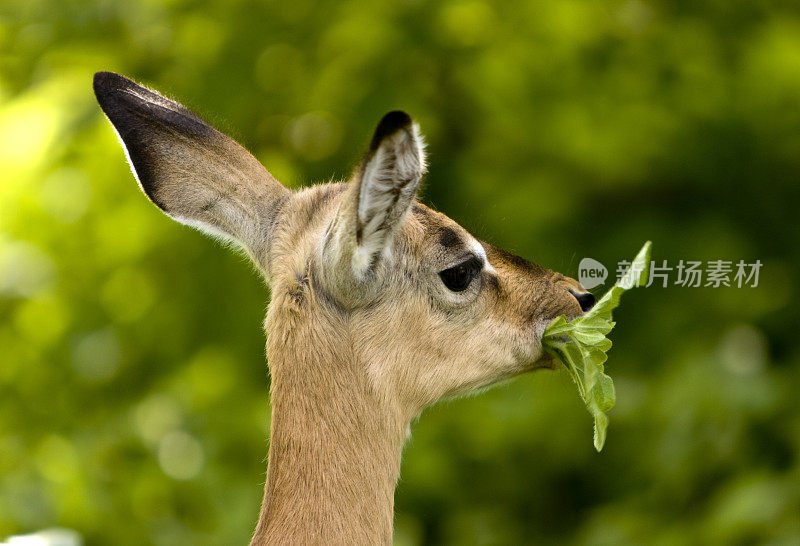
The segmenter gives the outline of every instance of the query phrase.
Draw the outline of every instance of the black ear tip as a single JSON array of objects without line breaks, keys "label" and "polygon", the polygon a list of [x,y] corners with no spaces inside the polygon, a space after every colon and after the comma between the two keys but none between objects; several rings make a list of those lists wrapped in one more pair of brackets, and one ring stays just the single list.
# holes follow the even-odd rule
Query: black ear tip
[{"label": "black ear tip", "polygon": [[93,81],[93,85],[95,89],[104,87],[107,83],[110,78],[114,76],[114,73],[109,72],[105,71],[99,71],[94,74]]},{"label": "black ear tip", "polygon": [[374,134],[371,144],[370,149],[373,150],[377,149],[383,139],[395,133],[400,130],[410,128],[413,124],[413,120],[406,112],[397,110],[390,112],[383,116],[378,125]]},{"label": "black ear tip", "polygon": [[405,112],[400,110],[397,110],[386,113],[379,123],[379,127],[384,125],[393,127],[396,129],[412,125],[412,118]]},{"label": "black ear tip", "polygon": [[94,74],[93,83],[93,89],[96,97],[101,106],[105,107],[109,105],[109,101],[112,101],[120,90],[128,88],[132,83],[131,81],[118,74],[111,72],[101,71]]},{"label": "black ear tip", "polygon": [[125,80],[122,76],[111,72],[103,71],[99,71],[94,74],[93,83],[93,87],[96,94],[104,93],[116,87]]},{"label": "black ear tip", "polygon": [[98,101],[103,105],[114,97],[119,97],[121,91],[133,89],[145,89],[133,81],[117,73],[105,71],[99,71],[94,74],[93,81],[93,88]]}]

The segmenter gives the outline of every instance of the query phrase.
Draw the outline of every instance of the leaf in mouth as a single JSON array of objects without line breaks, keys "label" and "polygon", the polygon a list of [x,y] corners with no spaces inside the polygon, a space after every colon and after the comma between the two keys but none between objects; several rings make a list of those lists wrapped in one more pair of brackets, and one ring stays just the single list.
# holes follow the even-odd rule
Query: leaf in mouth
[{"label": "leaf in mouth", "polygon": [[608,423],[607,412],[615,405],[615,392],[612,379],[604,373],[604,363],[612,343],[608,336],[615,324],[612,320],[612,311],[619,305],[622,294],[629,289],[646,283],[648,276],[652,243],[647,241],[631,263],[627,271],[607,293],[585,314],[568,322],[564,314],[553,320],[545,329],[542,340],[543,348],[564,364],[577,386],[580,395],[594,419],[594,445],[597,451],[601,451],[605,442]]}]

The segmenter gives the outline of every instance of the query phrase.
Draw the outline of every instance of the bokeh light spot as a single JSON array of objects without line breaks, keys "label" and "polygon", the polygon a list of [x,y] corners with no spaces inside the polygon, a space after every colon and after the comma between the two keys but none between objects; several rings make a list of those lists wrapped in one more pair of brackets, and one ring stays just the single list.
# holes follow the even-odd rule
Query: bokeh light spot
[{"label": "bokeh light spot", "polygon": [[326,112],[311,112],[294,119],[288,123],[284,133],[285,138],[295,151],[304,157],[311,160],[318,160],[329,156],[338,148],[341,138],[341,130],[339,122],[330,114]]},{"label": "bokeh light spot", "polygon": [[158,460],[162,469],[167,476],[180,480],[188,480],[198,475],[204,463],[204,451],[200,443],[192,435],[180,430],[169,432],[161,441],[158,452]]},{"label": "bokeh light spot", "polygon": [[49,286],[55,277],[56,268],[51,259],[46,253],[33,244],[23,241],[16,241],[4,240],[0,235],[0,295],[15,297],[28,297]]},{"label": "bokeh light spot", "polygon": [[93,381],[102,381],[110,378],[116,373],[120,363],[121,351],[119,340],[115,332],[110,328],[105,328],[85,335],[78,340],[73,347],[72,360],[74,368],[83,378]]},{"label": "bokeh light spot", "polygon": [[180,427],[182,420],[182,413],[180,407],[173,397],[161,393],[156,393],[149,396],[137,405],[135,412],[135,423],[140,436],[149,444],[157,444],[169,432]]}]

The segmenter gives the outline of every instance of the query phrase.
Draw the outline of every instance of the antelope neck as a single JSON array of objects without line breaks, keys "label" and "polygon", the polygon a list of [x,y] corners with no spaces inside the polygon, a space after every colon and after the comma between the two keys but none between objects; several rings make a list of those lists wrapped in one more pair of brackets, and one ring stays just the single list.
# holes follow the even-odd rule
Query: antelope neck
[{"label": "antelope neck", "polygon": [[308,348],[314,341],[305,338],[301,351],[290,351],[291,343],[286,343],[278,350],[268,342],[268,354],[272,376],[271,393],[272,416],[267,478],[264,498],[253,544],[390,544],[392,539],[393,501],[407,423],[368,386],[363,372],[358,373],[359,363],[352,357],[333,354],[309,354]]}]

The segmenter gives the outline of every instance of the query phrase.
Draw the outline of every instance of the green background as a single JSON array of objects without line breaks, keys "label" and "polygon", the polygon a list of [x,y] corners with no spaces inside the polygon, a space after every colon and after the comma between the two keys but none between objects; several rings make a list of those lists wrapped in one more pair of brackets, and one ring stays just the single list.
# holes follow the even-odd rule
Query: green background
[{"label": "green background", "polygon": [[396,497],[397,544],[797,544],[800,540],[800,354],[797,349],[800,173],[800,8],[796,2],[665,1],[331,2],[3,0],[0,6],[0,537],[57,525],[77,529],[88,544],[244,544],[252,531],[262,493],[269,414],[262,325],[269,292],[245,259],[159,213],[138,191],[114,135],[90,92],[94,70],[118,71],[174,96],[244,144],[290,188],[349,175],[382,113],[399,107],[413,113],[428,138],[430,166],[423,198],[482,238],[574,277],[581,257],[592,256],[611,269],[651,238],[656,261],[725,260],[763,263],[758,288],[649,287],[628,294],[619,311],[608,371],[617,383],[617,398],[605,451],[594,453],[590,420],[566,372],[537,372],[474,397],[440,403],[414,424]]}]

